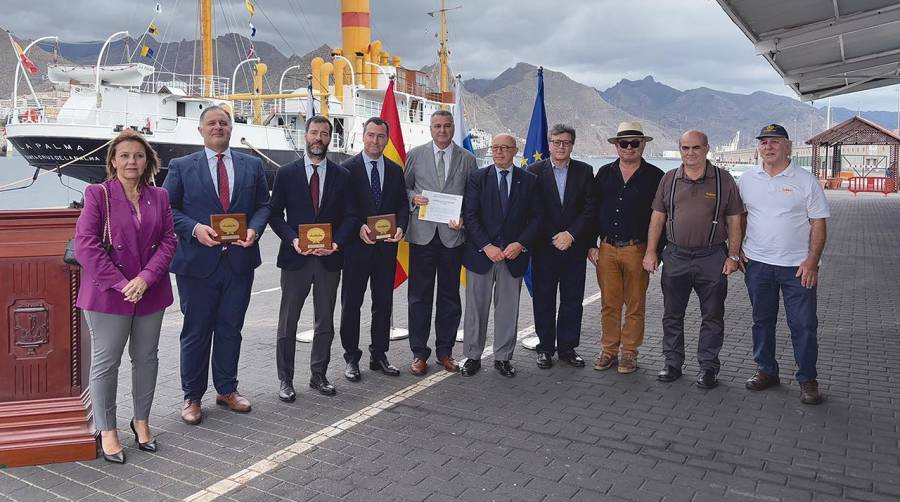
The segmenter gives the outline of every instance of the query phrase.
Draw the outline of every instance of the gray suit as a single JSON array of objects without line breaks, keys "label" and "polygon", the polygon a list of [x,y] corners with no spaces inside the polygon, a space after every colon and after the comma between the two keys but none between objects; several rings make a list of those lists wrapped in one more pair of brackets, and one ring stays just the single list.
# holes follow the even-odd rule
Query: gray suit
[{"label": "gray suit", "polygon": [[437,231],[444,246],[451,248],[459,246],[465,241],[464,232],[450,229],[447,225],[417,219],[419,208],[413,204],[414,196],[426,190],[458,195],[464,195],[469,175],[478,168],[474,155],[452,142],[452,153],[443,188],[438,186],[433,141],[411,149],[407,156],[405,175],[407,193],[411,212],[406,238],[411,244],[426,245],[431,241]]},{"label": "gray suit", "polygon": [[453,143],[450,147],[450,159],[445,171],[445,183],[439,187],[437,175],[433,141],[410,150],[407,156],[405,173],[406,189],[411,211],[406,237],[410,245],[409,256],[408,311],[410,348],[416,358],[427,360],[431,353],[428,343],[431,331],[432,310],[434,306],[435,282],[437,283],[437,306],[434,321],[436,354],[439,360],[443,357],[451,355],[462,314],[462,307],[459,291],[465,236],[464,232],[450,229],[448,225],[418,220],[419,208],[413,204],[413,198],[424,190],[460,195],[464,195],[469,177],[477,169],[474,155]]}]

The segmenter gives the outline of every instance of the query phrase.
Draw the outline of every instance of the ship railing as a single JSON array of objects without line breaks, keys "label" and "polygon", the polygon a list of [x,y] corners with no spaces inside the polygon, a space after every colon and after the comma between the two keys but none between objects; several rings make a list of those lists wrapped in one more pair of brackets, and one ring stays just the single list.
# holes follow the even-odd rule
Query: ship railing
[{"label": "ship railing", "polygon": [[[107,117],[113,127],[121,126],[125,128],[132,128],[142,132],[169,131],[174,130],[178,124],[179,120],[185,118],[176,116],[156,113],[140,112],[124,109],[114,110],[105,109],[101,111],[103,117]],[[95,125],[97,109],[93,107],[83,108],[68,107],[58,112],[64,112],[63,118],[57,117],[52,123],[62,125]],[[46,119],[42,113],[39,121],[46,124],[52,121]],[[19,123],[26,122],[19,119]]]},{"label": "ship railing", "polygon": [[229,86],[230,82],[229,78],[217,76],[208,76],[193,74],[183,74],[171,72],[157,72],[145,79],[141,88],[143,91],[156,93],[165,87],[170,89],[175,88],[182,90],[188,96],[204,96],[208,95],[219,96],[229,95],[230,90]]},{"label": "ship railing", "polygon": [[[368,117],[379,116],[382,108],[382,102],[356,97],[354,111],[356,116],[363,117]],[[407,111],[407,107],[398,103],[397,107],[401,122],[408,123],[410,122]]]}]

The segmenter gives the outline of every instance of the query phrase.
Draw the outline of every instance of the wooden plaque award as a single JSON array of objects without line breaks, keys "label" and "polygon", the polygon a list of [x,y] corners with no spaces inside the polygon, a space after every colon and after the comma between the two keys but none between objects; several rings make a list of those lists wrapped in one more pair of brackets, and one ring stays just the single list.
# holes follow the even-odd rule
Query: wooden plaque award
[{"label": "wooden plaque award", "polygon": [[369,238],[374,241],[378,241],[391,238],[395,235],[397,229],[396,222],[396,218],[395,214],[381,214],[367,217],[367,225],[370,229]]},{"label": "wooden plaque award", "polygon": [[216,239],[219,243],[228,244],[240,240],[246,240],[247,236],[247,222],[246,215],[242,213],[233,213],[229,214],[214,214],[210,216],[210,225],[218,235]]},{"label": "wooden plaque award", "polygon": [[300,242],[300,247],[302,251],[309,251],[319,249],[332,249],[332,231],[331,224],[327,223],[316,223],[314,224],[300,224],[298,233]]}]

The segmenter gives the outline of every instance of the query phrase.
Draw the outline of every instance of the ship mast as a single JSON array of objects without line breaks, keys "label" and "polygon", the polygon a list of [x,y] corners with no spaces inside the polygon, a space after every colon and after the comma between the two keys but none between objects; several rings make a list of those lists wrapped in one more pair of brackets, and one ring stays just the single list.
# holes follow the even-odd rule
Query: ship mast
[{"label": "ship mast", "polygon": [[214,97],[213,76],[212,31],[212,0],[199,0],[201,39],[201,71],[202,75],[201,84],[201,92],[204,97]]},{"label": "ship mast", "polygon": [[441,100],[443,101],[449,90],[448,83],[448,56],[447,41],[446,18],[446,0],[441,0],[441,28],[440,49],[439,53],[440,57],[440,82]]}]

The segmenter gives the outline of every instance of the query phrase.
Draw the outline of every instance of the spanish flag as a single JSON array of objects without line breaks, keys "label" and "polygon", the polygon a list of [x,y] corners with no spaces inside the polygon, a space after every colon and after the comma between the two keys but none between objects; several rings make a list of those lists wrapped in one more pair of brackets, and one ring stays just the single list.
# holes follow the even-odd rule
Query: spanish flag
[{"label": "spanish flag", "polygon": [[[406,152],[403,140],[401,126],[394,91],[394,81],[391,80],[386,91],[380,116],[388,125],[389,133],[389,139],[383,155],[405,169]],[[399,243],[395,273],[394,288],[400,287],[407,279],[409,266],[409,243],[402,239]]]},{"label": "spanish flag", "polygon": [[12,35],[8,32],[9,37],[17,56],[26,70],[31,73],[34,74],[38,73],[39,71],[38,67],[27,57],[22,48],[13,38]]},{"label": "spanish flag", "polygon": [[147,30],[148,34],[155,38],[159,36],[159,31],[155,24],[151,22]]}]

